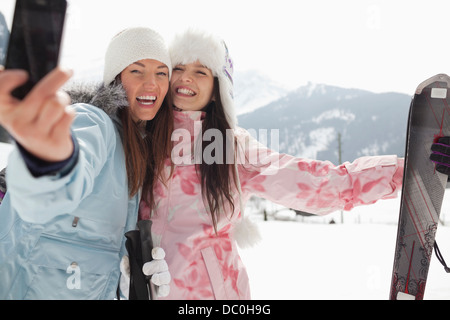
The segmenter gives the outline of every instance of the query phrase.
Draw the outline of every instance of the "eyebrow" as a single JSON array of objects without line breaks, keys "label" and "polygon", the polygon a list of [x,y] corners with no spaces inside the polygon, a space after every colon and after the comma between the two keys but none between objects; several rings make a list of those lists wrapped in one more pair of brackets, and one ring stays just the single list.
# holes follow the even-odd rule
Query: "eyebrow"
[{"label": "eyebrow", "polygon": [[[168,67],[166,65],[162,64],[157,67],[159,69],[164,69],[162,68],[168,69]],[[135,62],[132,64],[139,65],[137,66],[144,67],[145,69],[145,65],[139,62]]]},{"label": "eyebrow", "polygon": [[[209,69],[208,67],[202,64],[198,63],[194,64],[194,67],[200,68]],[[179,65],[175,65],[178,66],[187,66],[184,64],[177,64]]]},{"label": "eyebrow", "polygon": [[196,64],[193,66],[201,68],[209,69],[209,68],[202,64]]}]

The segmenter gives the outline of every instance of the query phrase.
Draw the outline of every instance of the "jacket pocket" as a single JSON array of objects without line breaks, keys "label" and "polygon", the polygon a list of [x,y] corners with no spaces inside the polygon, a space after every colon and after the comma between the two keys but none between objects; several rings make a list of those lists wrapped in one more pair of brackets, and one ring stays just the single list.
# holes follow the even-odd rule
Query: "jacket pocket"
[{"label": "jacket pocket", "polygon": [[205,263],[208,274],[213,291],[216,300],[226,300],[230,299],[228,296],[224,281],[223,275],[221,271],[221,266],[215,253],[212,247],[208,247],[201,250],[202,257]]},{"label": "jacket pocket", "polygon": [[28,285],[24,299],[101,299],[114,297],[114,291],[117,284],[112,274],[119,266],[118,252],[108,251],[89,247],[79,243],[72,243],[42,236],[31,254],[26,266],[23,266]]}]

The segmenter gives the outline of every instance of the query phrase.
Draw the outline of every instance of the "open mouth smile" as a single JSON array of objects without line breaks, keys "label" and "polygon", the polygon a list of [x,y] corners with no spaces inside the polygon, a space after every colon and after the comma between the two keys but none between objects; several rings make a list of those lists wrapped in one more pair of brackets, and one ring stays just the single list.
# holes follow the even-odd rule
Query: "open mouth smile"
[{"label": "open mouth smile", "polygon": [[191,97],[196,95],[196,93],[192,90],[188,88],[184,87],[180,87],[176,89],[176,93],[180,95],[187,96]]},{"label": "open mouth smile", "polygon": [[140,96],[135,99],[139,102],[137,103],[139,103],[146,106],[150,106],[154,104],[157,98],[155,97],[157,96]]}]

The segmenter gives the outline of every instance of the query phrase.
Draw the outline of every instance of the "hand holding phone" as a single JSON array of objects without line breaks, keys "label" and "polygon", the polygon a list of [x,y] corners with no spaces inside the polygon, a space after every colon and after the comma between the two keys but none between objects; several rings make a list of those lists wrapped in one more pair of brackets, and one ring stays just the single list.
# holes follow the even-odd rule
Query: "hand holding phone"
[{"label": "hand holding phone", "polygon": [[[22,147],[35,156],[43,160],[52,162],[64,160],[71,155],[73,148],[70,129],[74,114],[65,107],[71,102],[66,93],[57,93],[61,86],[70,78],[72,73],[57,68],[67,4],[65,0],[17,0],[6,60],[6,69],[20,69],[18,70],[6,70],[0,74],[0,123]],[[16,98],[11,100],[11,94]]]},{"label": "hand holding phone", "polygon": [[66,0],[16,0],[13,22],[8,48],[5,67],[7,69],[21,69],[27,71],[29,75],[28,81],[23,85],[13,91],[13,96],[22,100],[41,79],[58,65],[61,43],[67,5]]},{"label": "hand holding phone", "polygon": [[72,77],[72,72],[56,68],[42,79],[23,100],[11,99],[11,89],[26,82],[28,75],[23,70],[6,70],[0,73],[0,123],[23,148],[36,157],[47,162],[56,162],[66,160],[72,154],[74,147],[71,134],[71,125],[75,116],[74,112],[67,107],[70,102],[70,98],[66,93],[58,90]]}]

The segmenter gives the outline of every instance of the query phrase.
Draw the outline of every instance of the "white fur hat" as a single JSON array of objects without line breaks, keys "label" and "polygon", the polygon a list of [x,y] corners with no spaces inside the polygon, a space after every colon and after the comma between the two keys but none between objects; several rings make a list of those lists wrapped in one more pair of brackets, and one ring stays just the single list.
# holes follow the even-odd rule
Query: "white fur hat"
[{"label": "white fur hat", "polygon": [[169,48],[172,64],[174,66],[180,64],[184,65],[198,61],[212,71],[213,76],[218,78],[219,82],[221,99],[228,122],[231,128],[235,128],[237,124],[237,120],[233,100],[233,62],[229,54],[227,46],[223,40],[215,36],[204,31],[193,29],[189,29],[183,33],[175,36]]},{"label": "white fur hat", "polygon": [[125,29],[112,38],[105,55],[105,61],[103,81],[105,85],[109,85],[126,67],[137,61],[145,59],[152,59],[157,60],[165,64],[169,69],[169,79],[172,71],[172,66],[168,49],[162,36],[150,28],[139,27]]}]

